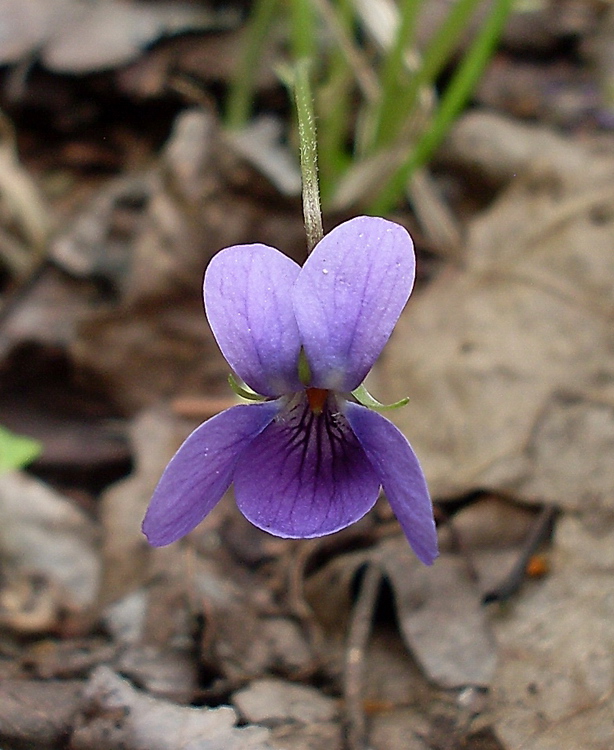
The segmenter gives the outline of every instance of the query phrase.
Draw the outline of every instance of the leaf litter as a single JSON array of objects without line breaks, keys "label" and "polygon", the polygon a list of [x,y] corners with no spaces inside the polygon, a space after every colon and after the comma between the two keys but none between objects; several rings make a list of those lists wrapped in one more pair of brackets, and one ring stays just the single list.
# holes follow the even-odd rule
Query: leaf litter
[{"label": "leaf litter", "polygon": [[[281,247],[300,260],[303,241],[293,172],[270,124],[258,131],[263,146],[254,150],[221,135],[212,115],[190,105],[175,118],[165,146],[142,170],[132,167],[87,187],[54,236],[45,265],[14,294],[2,320],[2,383],[11,384],[33,350],[41,360],[59,350],[68,363],[65,391],[77,400],[76,378],[106,403],[105,416],[90,420],[80,440],[106,458],[97,464],[130,473],[118,483],[88,486],[59,474],[56,428],[43,434],[47,458],[32,467],[43,479],[17,472],[0,477],[0,626],[0,741],[6,745],[98,747],[295,750],[371,747],[375,750],[608,748],[614,731],[612,450],[614,442],[611,149],[593,145],[478,111],[460,120],[439,157],[454,173],[475,173],[498,194],[467,219],[463,243],[455,227],[454,252],[414,297],[375,374],[378,396],[411,396],[410,406],[395,416],[424,463],[438,507],[442,556],[431,570],[417,567],[383,503],[355,528],[326,539],[298,543],[273,539],[246,524],[231,502],[223,502],[183,545],[155,551],[145,546],[138,527],[151,490],[170,456],[197,421],[219,407],[225,372],[202,316],[198,277],[218,247],[257,240]],[[106,59],[71,58],[61,40],[41,46],[43,64],[77,71],[121,64],[171,28],[163,23],[135,42],[135,27],[110,45]],[[28,254],[38,241],[24,223],[40,205],[36,181],[11,150],[11,170],[37,199],[28,206],[21,201],[11,229]],[[50,33],[46,24],[34,25],[9,60],[23,59]],[[561,509],[553,531],[530,543],[545,508]],[[167,3],[121,4],[127,14],[167,10]],[[513,591],[484,606],[489,591],[507,591],[520,561],[523,569]],[[544,560],[541,575],[527,579],[526,569],[535,552]],[[124,439],[123,449],[109,443],[109,414]],[[84,464],[73,449],[63,451],[64,469]],[[12,390],[13,410],[28,399]],[[128,67],[117,77],[118,87],[130,77]],[[85,400],[86,410],[97,410],[99,401]]]},{"label": "leaf litter", "polygon": [[[469,223],[462,266],[446,269],[414,300],[389,348],[383,367],[394,397],[400,392],[413,394],[412,404],[396,421],[406,431],[425,465],[435,496],[455,498],[480,489],[530,503],[552,503],[568,511],[553,538],[551,574],[507,608],[493,613],[492,626],[497,637],[500,664],[494,679],[496,732],[506,747],[555,747],[562,736],[569,747],[599,747],[611,733],[611,699],[613,686],[611,615],[608,609],[614,590],[598,560],[585,567],[572,545],[561,548],[560,531],[572,524],[586,541],[606,536],[611,525],[614,466],[611,461],[614,418],[611,390],[614,374],[612,283],[614,272],[611,178],[614,173],[613,158],[548,134],[557,149],[567,153],[562,165],[552,157],[556,150],[544,150],[541,159],[519,160],[519,154],[530,155],[536,129],[501,121],[501,128],[512,135],[500,161],[515,155],[518,175],[488,210]],[[474,114],[476,135],[483,122]]]}]

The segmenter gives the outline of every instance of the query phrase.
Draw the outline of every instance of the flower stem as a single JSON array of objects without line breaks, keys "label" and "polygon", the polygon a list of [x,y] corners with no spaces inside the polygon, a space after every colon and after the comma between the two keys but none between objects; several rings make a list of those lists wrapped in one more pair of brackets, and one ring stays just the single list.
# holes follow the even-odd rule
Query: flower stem
[{"label": "flower stem", "polygon": [[309,60],[303,58],[294,65],[293,87],[297,111],[299,136],[302,183],[302,194],[304,221],[307,237],[308,252],[310,252],[323,237],[323,231],[318,176],[317,151],[317,139],[312,97],[309,79]]}]

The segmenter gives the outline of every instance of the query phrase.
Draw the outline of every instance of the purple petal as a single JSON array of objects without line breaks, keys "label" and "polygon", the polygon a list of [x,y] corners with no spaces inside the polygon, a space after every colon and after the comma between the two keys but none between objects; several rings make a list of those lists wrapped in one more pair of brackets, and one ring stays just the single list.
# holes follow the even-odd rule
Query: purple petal
[{"label": "purple petal", "polygon": [[234,477],[235,494],[239,509],[254,525],[277,536],[293,538],[310,538],[332,533],[346,527],[366,514],[376,502],[380,483],[364,452],[343,416],[327,408],[318,416],[308,408],[305,394],[297,394],[287,408],[251,443],[242,456]]},{"label": "purple petal", "polygon": [[405,436],[387,419],[381,415],[356,404],[347,402],[345,411],[348,421],[365,451],[382,485],[391,507],[417,557],[425,564],[432,564],[437,555],[437,536],[432,506],[425,478],[417,458]]},{"label": "purple petal", "polygon": [[235,406],[215,416],[196,429],[181,446],[165,470],[155,490],[142,525],[143,532],[153,546],[167,545],[188,533],[213,509],[231,483],[234,471],[241,454],[250,443],[271,421],[279,410],[279,402],[268,402],[259,404]]},{"label": "purple petal", "polygon": [[293,289],[294,308],[306,355],[311,368],[313,386],[346,392],[354,389],[362,382],[386,343],[412,289],[415,275],[415,259],[412,240],[406,230],[397,224],[380,218],[358,217],[340,225],[323,238],[306,261]]},{"label": "purple petal", "polygon": [[293,261],[272,247],[260,244],[233,246],[219,252],[210,262],[204,278],[204,295],[206,314],[221,351],[232,368],[246,383],[258,393],[269,396],[277,396],[299,390],[301,386],[298,377],[298,358],[301,344],[291,299],[291,290],[301,268]]}]

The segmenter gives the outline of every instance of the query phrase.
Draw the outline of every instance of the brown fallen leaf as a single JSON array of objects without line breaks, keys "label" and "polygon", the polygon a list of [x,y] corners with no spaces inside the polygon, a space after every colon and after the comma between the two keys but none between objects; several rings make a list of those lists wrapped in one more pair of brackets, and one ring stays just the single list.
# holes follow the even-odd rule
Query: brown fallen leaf
[{"label": "brown fallen leaf", "polygon": [[430,680],[443,687],[452,688],[469,685],[486,687],[490,684],[497,663],[497,649],[487,614],[482,606],[480,593],[465,560],[461,556],[442,553],[433,567],[427,567],[417,564],[409,567],[410,553],[400,545],[407,546],[404,538],[395,543],[390,543],[384,554],[384,568],[390,580],[395,600],[400,629],[405,641]]}]

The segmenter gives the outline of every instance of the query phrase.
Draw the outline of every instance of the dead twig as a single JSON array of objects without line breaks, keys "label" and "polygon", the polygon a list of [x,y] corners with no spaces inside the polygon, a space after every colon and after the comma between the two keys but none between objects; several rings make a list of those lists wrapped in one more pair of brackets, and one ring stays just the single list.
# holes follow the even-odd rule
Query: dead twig
[{"label": "dead twig", "polygon": [[371,630],[373,617],[383,575],[381,569],[374,565],[368,565],[361,586],[359,595],[352,612],[345,657],[344,676],[344,693],[346,717],[346,737],[348,750],[367,750],[366,723],[363,705],[363,680],[365,652]]},{"label": "dead twig", "polygon": [[321,627],[315,616],[313,611],[305,596],[304,587],[307,566],[313,555],[317,552],[321,545],[321,538],[303,540],[290,548],[289,559],[284,563],[282,559],[282,568],[286,570],[287,600],[289,613],[299,621],[309,641],[313,652],[316,656],[316,662],[321,658],[323,639],[323,635]]},{"label": "dead twig", "polygon": [[505,601],[518,591],[526,576],[527,566],[531,558],[538,548],[550,536],[554,521],[559,509],[552,505],[545,505],[538,517],[532,530],[525,542],[519,557],[511,571],[500,584],[485,594],[482,601],[485,604],[497,601],[500,602]]}]

